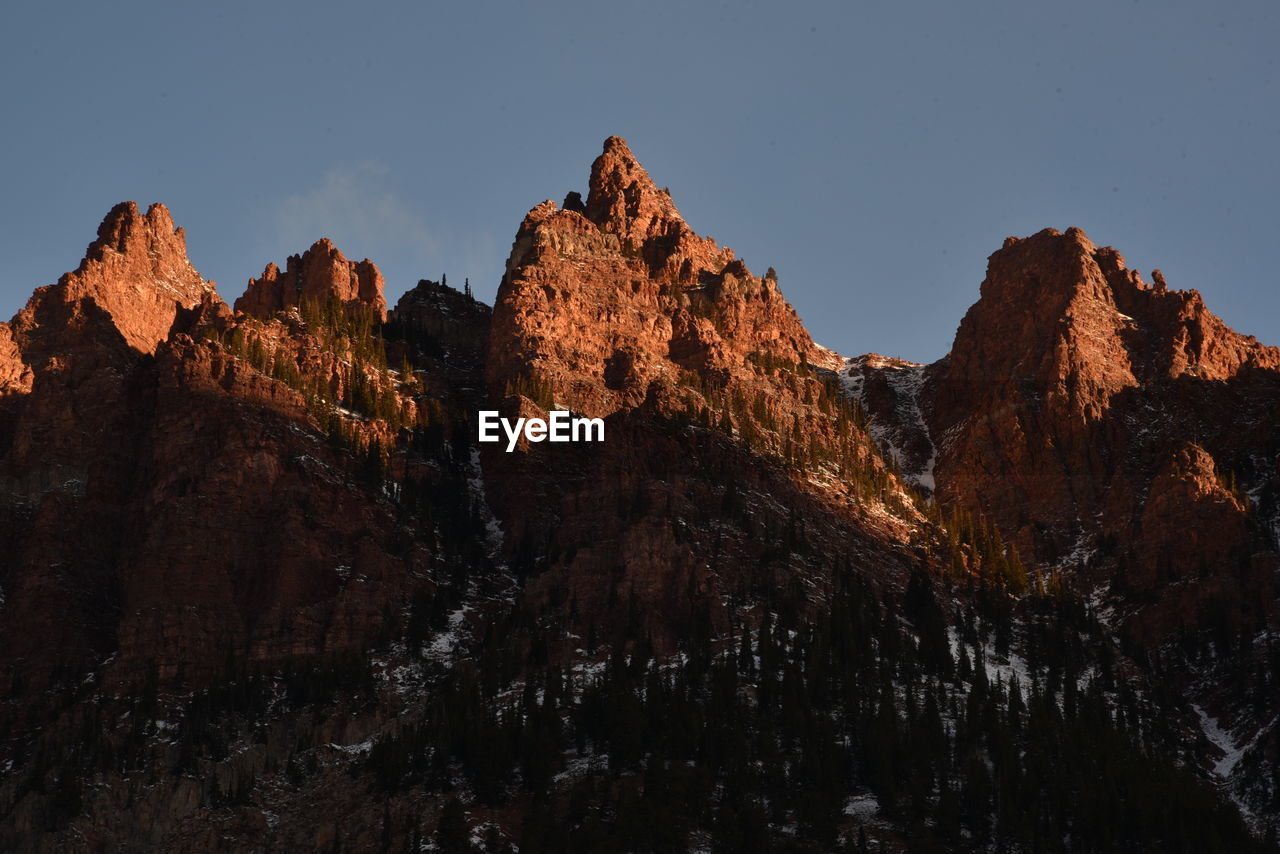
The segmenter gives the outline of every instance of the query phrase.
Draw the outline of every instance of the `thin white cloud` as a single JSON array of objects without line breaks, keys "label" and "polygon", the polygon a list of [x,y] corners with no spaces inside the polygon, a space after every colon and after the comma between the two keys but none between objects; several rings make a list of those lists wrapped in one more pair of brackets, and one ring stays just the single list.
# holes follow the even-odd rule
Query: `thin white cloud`
[{"label": "thin white cloud", "polygon": [[439,244],[425,220],[388,187],[390,171],[384,164],[366,161],[349,166],[336,167],[326,172],[320,185],[306,192],[285,198],[277,205],[274,215],[277,236],[288,252],[300,252],[320,237],[329,237],[349,257],[369,257],[376,261],[381,257],[398,257],[421,261],[435,254]]}]

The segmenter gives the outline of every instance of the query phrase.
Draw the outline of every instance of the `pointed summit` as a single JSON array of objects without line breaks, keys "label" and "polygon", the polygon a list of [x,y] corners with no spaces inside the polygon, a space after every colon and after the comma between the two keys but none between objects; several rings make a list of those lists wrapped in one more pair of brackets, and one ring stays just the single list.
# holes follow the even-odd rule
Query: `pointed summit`
[{"label": "pointed summit", "polygon": [[175,227],[169,209],[156,202],[143,214],[133,201],[114,205],[99,226],[97,239],[90,244],[78,268],[64,275],[55,286],[38,289],[24,310],[15,317],[12,325],[21,338],[31,334],[40,324],[36,317],[57,304],[71,308],[88,301],[106,314],[128,346],[140,352],[151,353],[168,335],[179,308],[188,309],[215,295],[213,283],[204,280],[188,259],[184,231]]},{"label": "pointed summit", "polygon": [[[204,280],[188,260],[184,229],[175,227],[170,211],[161,203],[152,204],[143,215],[132,201],[114,206],[99,226],[97,239],[87,247],[85,256],[77,270],[64,276],[60,283],[77,296],[82,291],[104,297],[109,302],[127,290],[152,291],[160,302],[171,300],[187,308],[199,303],[213,288],[213,284]],[[110,305],[101,305],[110,312]]]},{"label": "pointed summit", "polygon": [[[717,246],[713,240],[697,235],[681,216],[669,192],[658,187],[621,137],[611,136],[605,140],[602,152],[592,164],[587,201],[583,204],[578,193],[572,192],[565,198],[564,211],[582,215],[601,232],[616,236],[626,250],[643,258],[654,272],[692,285],[703,271],[718,274],[735,259],[731,250]],[[540,223],[558,214],[553,203],[544,203],[530,212],[521,233],[528,233]]]},{"label": "pointed summit", "polygon": [[115,205],[104,218],[97,231],[98,237],[88,248],[80,270],[85,271],[90,260],[104,261],[112,252],[122,256],[137,256],[151,253],[180,255],[184,260],[186,256],[185,231],[174,226],[171,214],[163,204],[155,203],[143,215],[135,202],[127,201]]},{"label": "pointed summit", "polygon": [[678,234],[685,225],[668,191],[658,189],[645,169],[636,159],[622,137],[612,136],[605,141],[602,154],[593,162],[586,205],[586,216],[605,230],[640,244],[651,238]]},{"label": "pointed summit", "polygon": [[357,262],[350,261],[328,238],[322,238],[300,255],[289,256],[283,274],[275,263],[269,263],[260,278],[250,280],[243,296],[236,300],[234,309],[262,318],[308,301],[323,303],[334,297],[345,304],[363,304],[372,308],[380,319],[385,319],[386,313],[383,276],[374,263],[368,259]]},{"label": "pointed summit", "polygon": [[1156,285],[1147,284],[1113,247],[1097,247],[1081,229],[1070,228],[1063,232],[1048,228],[1024,239],[1011,238],[989,258],[988,274],[981,286],[981,299],[971,307],[958,329],[948,371],[962,383],[980,383],[988,376],[1034,376],[1041,388],[1063,390],[1063,399],[1075,399],[1082,411],[1097,413],[1118,390],[1160,377],[1188,374],[1208,379],[1226,379],[1248,364],[1270,367],[1280,364],[1280,353],[1230,329],[1206,308],[1199,292],[1169,289],[1162,273],[1153,274]]},{"label": "pointed summit", "polygon": [[592,165],[588,199],[581,211],[579,194],[570,192],[562,210],[549,200],[532,209],[518,229],[493,311],[485,376],[495,396],[545,392],[574,411],[599,417],[644,406],[664,383],[693,371],[718,383],[757,359],[807,365],[823,359],[794,311],[780,293],[775,275],[758,278],[729,249],[695,233],[681,217],[668,191],[658,188],[621,138],[611,136]]}]

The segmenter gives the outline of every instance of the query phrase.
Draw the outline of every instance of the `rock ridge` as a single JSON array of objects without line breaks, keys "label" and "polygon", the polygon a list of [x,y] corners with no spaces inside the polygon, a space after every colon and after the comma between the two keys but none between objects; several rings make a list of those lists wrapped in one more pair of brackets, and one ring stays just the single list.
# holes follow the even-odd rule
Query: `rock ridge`
[{"label": "rock ridge", "polygon": [[597,416],[644,403],[655,380],[675,381],[683,370],[723,380],[745,364],[749,355],[797,364],[829,361],[829,353],[815,345],[792,308],[781,295],[774,276],[756,277],[730,250],[696,234],[680,216],[668,192],[658,188],[621,138],[610,137],[592,167],[588,197],[582,213],[546,201],[532,209],[519,227],[495,305],[487,365],[491,392],[500,395],[523,383],[545,383],[554,389],[557,402]]},{"label": "rock ridge", "polygon": [[[62,347],[47,338],[62,338],[60,328],[72,316],[84,315],[86,302],[105,313],[125,344],[137,352],[151,354],[167,336],[180,309],[190,309],[210,297],[217,299],[214,284],[203,279],[188,259],[184,230],[175,226],[169,210],[163,204],[153,203],[144,214],[133,201],[115,205],[104,219],[78,268],[62,276],[56,285],[37,289],[26,306],[9,322],[15,339],[28,364],[37,366],[49,355]],[[55,324],[42,323],[42,316],[62,318]]]},{"label": "rock ridge", "polygon": [[367,258],[358,262],[351,261],[327,238],[321,238],[303,253],[288,257],[283,273],[274,262],[267,265],[260,277],[250,279],[243,295],[235,301],[235,309],[265,320],[278,311],[285,311],[307,301],[323,304],[333,298],[347,306],[362,305],[371,308],[379,320],[386,320],[385,282],[377,266]]}]

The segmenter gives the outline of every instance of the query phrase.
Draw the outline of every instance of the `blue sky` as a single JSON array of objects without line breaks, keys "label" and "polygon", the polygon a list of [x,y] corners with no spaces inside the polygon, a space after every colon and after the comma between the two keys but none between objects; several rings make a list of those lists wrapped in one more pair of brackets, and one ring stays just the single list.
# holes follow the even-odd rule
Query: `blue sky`
[{"label": "blue sky", "polygon": [[976,299],[986,260],[1007,235],[1080,225],[1097,243],[1115,245],[1145,275],[1160,266],[1173,288],[1200,288],[1210,307],[1239,329],[1280,345],[1280,297],[1273,254],[1280,183],[1280,89],[1277,79],[1280,4],[1266,3],[644,3],[169,4],[9,4],[0,60],[3,111],[0,316],[12,315],[32,291],[76,265],[104,213],[119,200],[164,201],[187,231],[191,259],[229,301],[241,293],[247,278],[326,235],[351,257],[371,257],[385,271],[391,301],[422,277],[470,278],[477,295],[491,300],[519,220],[537,202],[585,188],[589,167],[606,135],[622,135],[696,230],[734,248],[756,272],[775,266],[783,290],[819,341],[846,354],[874,351],[927,362],[946,353],[964,310]]}]

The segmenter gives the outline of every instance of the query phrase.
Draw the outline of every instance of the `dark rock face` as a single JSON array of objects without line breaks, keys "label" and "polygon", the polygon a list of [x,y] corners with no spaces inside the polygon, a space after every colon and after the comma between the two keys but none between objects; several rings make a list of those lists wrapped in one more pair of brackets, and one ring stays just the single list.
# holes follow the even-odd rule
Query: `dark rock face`
[{"label": "dark rock face", "polygon": [[489,327],[492,311],[489,306],[454,290],[446,285],[428,280],[420,280],[416,287],[406,292],[398,301],[392,322],[414,330],[430,355],[448,363],[478,372],[483,370]]}]

